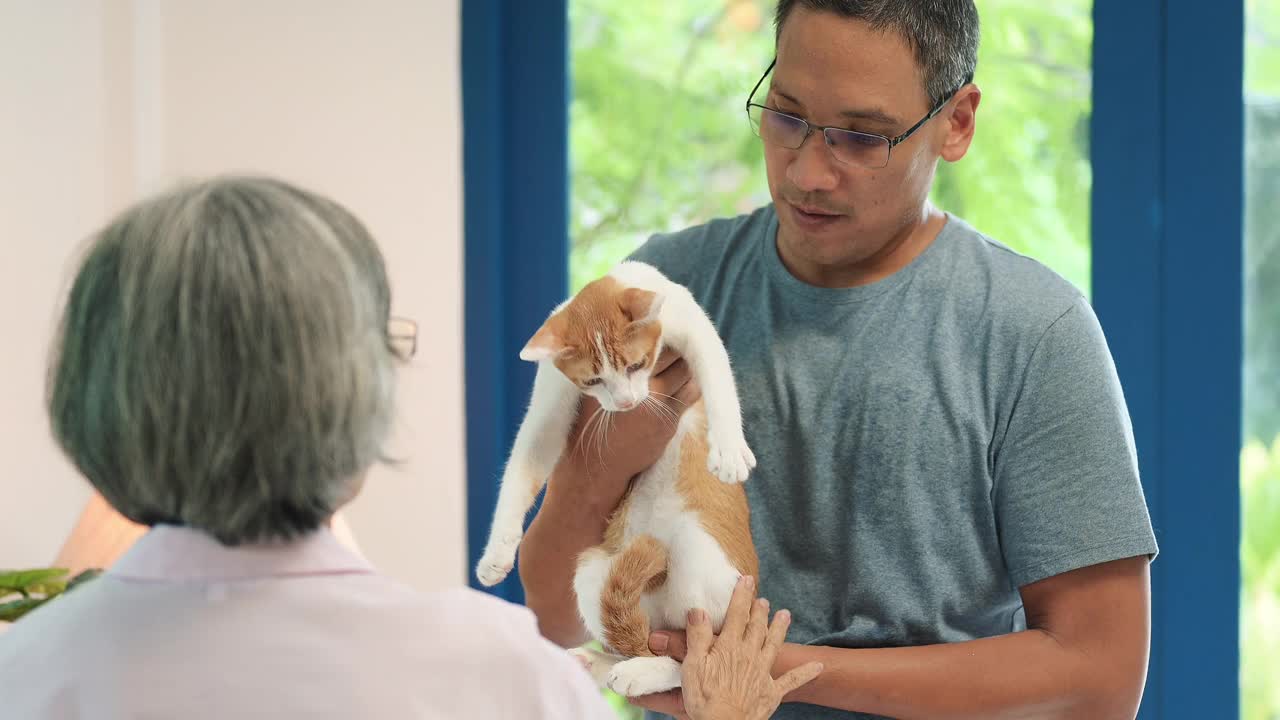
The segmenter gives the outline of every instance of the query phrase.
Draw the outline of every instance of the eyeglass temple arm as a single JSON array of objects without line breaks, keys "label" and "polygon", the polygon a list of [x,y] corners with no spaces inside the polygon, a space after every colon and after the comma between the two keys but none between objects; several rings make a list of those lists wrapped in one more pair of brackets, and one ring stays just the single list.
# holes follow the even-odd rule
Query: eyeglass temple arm
[{"label": "eyeglass temple arm", "polygon": [[775,57],[755,85],[744,104],[744,109],[749,107],[754,96],[765,79],[776,65],[776,57]]}]

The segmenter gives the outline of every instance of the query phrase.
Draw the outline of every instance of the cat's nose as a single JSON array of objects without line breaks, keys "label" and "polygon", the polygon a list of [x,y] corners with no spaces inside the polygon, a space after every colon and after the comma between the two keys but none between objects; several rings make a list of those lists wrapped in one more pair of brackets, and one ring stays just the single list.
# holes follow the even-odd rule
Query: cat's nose
[{"label": "cat's nose", "polygon": [[636,406],[636,402],[633,400],[624,400],[616,402],[618,406],[620,410],[629,410]]}]

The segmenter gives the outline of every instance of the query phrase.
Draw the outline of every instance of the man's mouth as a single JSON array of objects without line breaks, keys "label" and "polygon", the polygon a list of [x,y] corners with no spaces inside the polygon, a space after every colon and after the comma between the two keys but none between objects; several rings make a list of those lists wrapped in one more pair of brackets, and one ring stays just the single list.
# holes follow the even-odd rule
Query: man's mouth
[{"label": "man's mouth", "polygon": [[812,229],[819,229],[832,224],[845,216],[820,207],[802,204],[788,203],[792,211],[793,218],[801,226]]}]

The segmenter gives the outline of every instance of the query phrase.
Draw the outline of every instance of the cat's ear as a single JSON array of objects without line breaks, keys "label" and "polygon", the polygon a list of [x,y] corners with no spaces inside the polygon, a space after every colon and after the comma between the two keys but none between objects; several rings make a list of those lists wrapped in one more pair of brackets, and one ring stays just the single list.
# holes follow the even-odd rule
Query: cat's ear
[{"label": "cat's ear", "polygon": [[568,352],[570,348],[566,344],[563,339],[548,322],[539,329],[520,352],[520,359],[532,362],[537,362],[556,358]]},{"label": "cat's ear", "polygon": [[628,319],[634,323],[645,324],[657,321],[664,299],[662,295],[653,291],[636,288],[629,288],[622,293],[620,304],[621,309]]}]

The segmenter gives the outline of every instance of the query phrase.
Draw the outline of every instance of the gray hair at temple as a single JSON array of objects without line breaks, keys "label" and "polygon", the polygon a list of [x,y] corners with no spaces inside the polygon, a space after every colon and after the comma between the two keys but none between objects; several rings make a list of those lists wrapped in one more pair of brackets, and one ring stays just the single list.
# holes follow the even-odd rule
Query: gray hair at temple
[{"label": "gray hair at temple", "polygon": [[862,21],[877,30],[897,32],[912,49],[921,72],[930,107],[936,107],[965,84],[972,81],[975,73],[980,36],[979,16],[973,0],[778,0],[775,18],[776,34],[780,36],[786,19],[796,5],[813,11],[831,13],[840,17]]},{"label": "gray hair at temple", "polygon": [[388,337],[390,294],[382,255],[366,229],[349,211],[328,199],[270,178],[227,177],[185,186],[130,208],[93,237],[70,291],[51,355],[47,400],[53,434],[70,459],[115,509],[138,523],[183,525],[208,532],[226,545],[293,537],[317,528],[357,491],[364,472],[380,459],[391,421],[396,359]]}]

